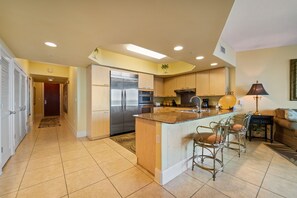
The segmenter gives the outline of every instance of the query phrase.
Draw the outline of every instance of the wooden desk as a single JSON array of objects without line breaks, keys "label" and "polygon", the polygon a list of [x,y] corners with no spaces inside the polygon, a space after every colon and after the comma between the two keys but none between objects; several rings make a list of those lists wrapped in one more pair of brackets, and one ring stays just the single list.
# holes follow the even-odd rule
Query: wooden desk
[{"label": "wooden desk", "polygon": [[252,131],[251,129],[253,124],[262,125],[266,126],[265,127],[265,141],[267,141],[267,125],[269,125],[271,126],[270,131],[270,141],[272,144],[273,140],[273,117],[275,116],[269,115],[252,115],[250,122],[249,129],[249,141],[251,141],[252,137]]}]

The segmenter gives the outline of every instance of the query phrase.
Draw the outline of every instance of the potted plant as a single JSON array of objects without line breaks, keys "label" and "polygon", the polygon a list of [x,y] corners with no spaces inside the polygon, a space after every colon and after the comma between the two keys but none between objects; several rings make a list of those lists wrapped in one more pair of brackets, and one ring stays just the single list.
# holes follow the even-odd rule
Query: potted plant
[{"label": "potted plant", "polygon": [[169,68],[168,64],[162,64],[161,69],[164,70],[164,73],[167,73],[167,69]]}]

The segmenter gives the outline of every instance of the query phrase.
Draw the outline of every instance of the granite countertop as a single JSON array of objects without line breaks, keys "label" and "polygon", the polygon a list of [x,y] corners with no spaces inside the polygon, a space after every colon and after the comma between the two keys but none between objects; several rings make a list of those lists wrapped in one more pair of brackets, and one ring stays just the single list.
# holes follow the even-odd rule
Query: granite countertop
[{"label": "granite countertop", "polygon": [[187,112],[175,111],[177,112],[168,112],[152,113],[148,113],[136,115],[134,116],[137,118],[145,119],[154,121],[159,122],[171,124],[179,123],[189,121],[205,118],[207,117],[219,115],[233,112],[233,110],[219,110],[211,109],[211,110],[199,113]]}]

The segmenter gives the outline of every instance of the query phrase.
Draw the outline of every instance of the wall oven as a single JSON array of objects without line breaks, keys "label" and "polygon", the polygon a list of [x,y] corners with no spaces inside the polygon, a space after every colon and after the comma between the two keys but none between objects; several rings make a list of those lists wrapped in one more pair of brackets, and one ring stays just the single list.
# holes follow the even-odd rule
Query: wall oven
[{"label": "wall oven", "polygon": [[139,104],[153,104],[153,91],[139,91],[139,101],[138,99]]},{"label": "wall oven", "polygon": [[139,112],[140,114],[145,113],[153,113],[153,107],[154,109],[153,100],[153,91],[139,91],[138,98],[138,106]]}]

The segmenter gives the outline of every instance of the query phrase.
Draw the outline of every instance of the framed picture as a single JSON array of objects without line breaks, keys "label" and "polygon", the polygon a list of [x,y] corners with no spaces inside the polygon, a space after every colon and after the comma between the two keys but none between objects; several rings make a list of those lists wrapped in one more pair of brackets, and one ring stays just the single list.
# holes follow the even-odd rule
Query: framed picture
[{"label": "framed picture", "polygon": [[65,83],[63,87],[63,109],[65,113],[68,113],[68,83]]},{"label": "framed picture", "polygon": [[297,59],[291,59],[290,62],[290,100],[293,101],[297,101]]}]

